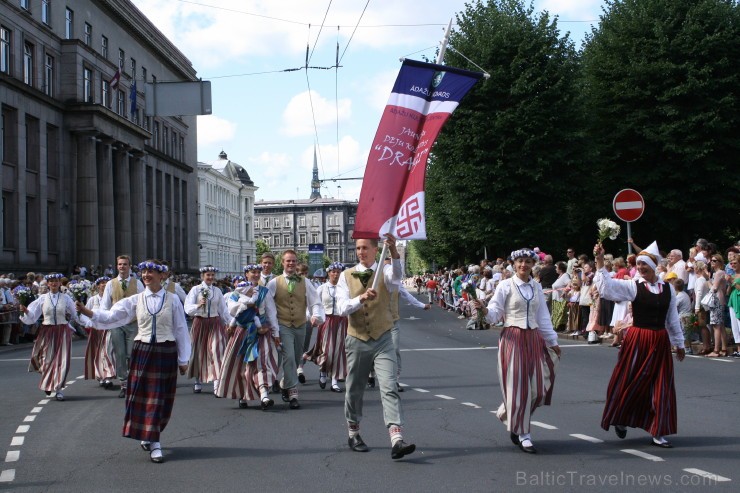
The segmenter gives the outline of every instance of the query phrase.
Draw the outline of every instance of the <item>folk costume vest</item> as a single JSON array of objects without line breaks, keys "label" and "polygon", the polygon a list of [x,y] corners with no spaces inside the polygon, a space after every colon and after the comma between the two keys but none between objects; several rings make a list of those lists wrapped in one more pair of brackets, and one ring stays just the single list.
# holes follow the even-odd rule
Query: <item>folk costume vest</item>
[{"label": "folk costume vest", "polygon": [[665,328],[665,322],[670,303],[671,297],[670,287],[666,284],[663,285],[660,293],[656,294],[651,293],[648,288],[646,283],[642,282],[637,282],[637,291],[636,296],[633,302],[633,326],[643,328],[654,330],[660,330]]},{"label": "folk costume vest", "polygon": [[536,286],[532,286],[531,295],[529,289],[522,289],[515,283],[514,278],[510,278],[510,291],[505,304],[505,326],[512,326],[524,329],[534,329],[538,328],[538,324],[536,315],[539,307],[539,301],[537,294]]},{"label": "folk costume vest", "polygon": [[[42,307],[43,320],[42,324],[49,326],[67,324],[66,311],[66,295],[60,292],[54,295],[50,292],[47,294]],[[51,299],[53,295],[55,299]]]},{"label": "folk costume vest", "polygon": [[390,294],[391,297],[390,308],[392,316],[392,320],[395,322],[400,319],[399,308],[399,303],[400,291],[395,291]]},{"label": "folk costume vest", "polygon": [[124,293],[120,277],[111,281],[111,290],[110,292],[112,304],[114,304],[124,298],[127,298],[138,293],[138,283],[136,277],[130,275],[127,281],[127,287]]},{"label": "folk costume vest", "polygon": [[[382,279],[378,284],[377,297],[373,300],[366,300],[360,309],[349,315],[347,334],[364,341],[371,339],[376,340],[393,327],[393,315],[391,311],[391,295]],[[367,289],[358,278],[353,277],[352,273],[356,271],[356,267],[343,271],[350,293],[350,298],[354,298],[363,294]],[[376,270],[368,281],[368,286],[372,286],[374,277],[379,274]],[[380,275],[383,275],[381,270]]]},{"label": "folk costume vest", "polygon": [[163,304],[161,298],[157,299],[157,312],[150,312],[147,306],[147,291],[138,294],[139,298],[137,302],[136,314],[139,330],[135,340],[149,343],[152,336],[154,325],[154,317],[156,317],[156,342],[175,341],[173,330],[173,317],[171,300],[169,299],[170,293],[165,294]]},{"label": "folk costume vest", "polygon": [[296,282],[295,287],[292,293],[289,292],[287,278],[283,275],[276,277],[276,284],[275,301],[277,312],[278,323],[283,326],[294,328],[299,328],[304,326],[306,322],[306,312],[307,308],[306,293],[306,280],[303,278]]}]

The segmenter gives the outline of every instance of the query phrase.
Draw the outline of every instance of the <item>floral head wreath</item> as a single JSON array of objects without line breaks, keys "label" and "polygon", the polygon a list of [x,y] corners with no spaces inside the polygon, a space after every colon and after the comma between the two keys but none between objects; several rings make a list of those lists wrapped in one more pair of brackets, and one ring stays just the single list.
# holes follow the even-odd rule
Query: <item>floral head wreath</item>
[{"label": "floral head wreath", "polygon": [[237,288],[243,288],[251,286],[253,284],[247,281],[242,281],[237,284]]},{"label": "floral head wreath", "polygon": [[340,262],[333,262],[326,268],[326,272],[329,272],[333,270],[337,270],[342,271],[346,269],[345,265]]},{"label": "floral head wreath", "polygon": [[211,266],[206,266],[199,269],[200,274],[201,273],[212,272],[216,273],[219,272],[219,269],[215,267]]},{"label": "floral head wreath", "polygon": [[239,275],[238,275],[234,277],[232,281],[245,281],[245,278],[243,276]]},{"label": "floral head wreath", "polygon": [[95,286],[103,282],[106,282],[111,280],[111,278],[107,276],[103,276],[98,278],[94,281]]},{"label": "floral head wreath", "polygon": [[513,251],[512,250],[510,257],[512,260],[516,260],[518,258],[530,258],[534,260],[538,260],[539,256],[532,250],[525,248]]},{"label": "floral head wreath", "polygon": [[243,271],[246,272],[254,270],[262,270],[262,268],[261,264],[248,264],[243,267]]},{"label": "floral head wreath", "polygon": [[64,277],[63,274],[59,273],[51,273],[44,276],[44,279],[48,281],[51,280],[60,280]]},{"label": "floral head wreath", "polygon": [[145,261],[138,264],[137,268],[141,271],[146,270],[154,270],[159,272],[164,273],[169,271],[168,266],[149,261]]}]

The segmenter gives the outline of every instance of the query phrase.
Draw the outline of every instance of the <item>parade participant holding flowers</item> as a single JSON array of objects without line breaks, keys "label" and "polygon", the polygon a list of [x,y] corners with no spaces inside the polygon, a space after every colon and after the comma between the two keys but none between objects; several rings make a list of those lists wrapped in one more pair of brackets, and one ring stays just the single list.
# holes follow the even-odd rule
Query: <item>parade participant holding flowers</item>
[{"label": "parade participant holding flowers", "polygon": [[179,297],[168,292],[162,286],[168,267],[158,260],[148,260],[137,265],[145,287],[144,291],[116,302],[109,310],[90,310],[77,301],[77,310],[92,319],[94,324],[118,325],[136,321],[138,328],[133,347],[126,391],[123,436],[141,441],[141,448],[150,452],[150,461],[157,463],[164,462],[160,437],[170,419],[175,398],[178,368],[181,375],[185,374],[191,354],[191,345],[182,304]]},{"label": "parade participant holding flowers", "polygon": [[649,247],[638,254],[636,263],[640,278],[636,280],[614,280],[604,268],[604,249],[600,242],[594,248],[598,271],[594,281],[601,297],[615,301],[631,301],[633,321],[624,338],[617,363],[608,386],[606,403],[602,418],[601,427],[606,430],[613,425],[619,438],[625,438],[628,427],[642,428],[652,435],[652,445],[669,449],[672,445],[664,437],[677,432],[676,401],[671,345],[676,346],[677,359],[681,362],[685,358],[684,338],[677,308],[676,295],[671,285],[659,280],[656,272],[660,257],[657,245],[654,241]]},{"label": "parade participant holding flowers", "polygon": [[[88,329],[91,329],[88,335],[88,341],[85,354],[84,375],[86,380],[91,379],[96,379],[102,387],[109,389],[113,387],[112,379],[115,378],[116,372],[115,362],[108,350],[111,335],[110,330],[97,330],[92,321],[87,317],[81,314],[80,319]],[[97,291],[97,293],[89,297],[86,303],[81,299],[75,300],[82,302],[89,310],[99,309],[101,305],[101,299],[107,283],[111,278],[104,276],[95,280],[94,287]]]},{"label": "parade participant holding flowers", "polygon": [[213,382],[214,394],[216,396],[219,383],[219,377],[226,340],[225,326],[229,324],[231,318],[228,312],[222,292],[214,283],[218,269],[210,265],[200,268],[202,282],[191,289],[186,297],[184,305],[185,313],[193,319],[191,335],[192,353],[187,376],[195,379],[193,390],[196,394],[201,392],[203,383]]},{"label": "parade participant holding flowers", "polygon": [[23,315],[19,318],[24,324],[32,325],[43,315],[43,320],[38,332],[33,348],[28,372],[41,372],[41,380],[38,387],[48,395],[56,391],[56,400],[61,401],[65,400],[62,390],[65,385],[70,363],[72,328],[69,324],[69,320],[77,320],[74,302],[68,295],[60,292],[61,281],[64,275],[58,273],[54,273],[44,276],[49,292],[40,295],[27,306],[20,304],[19,308]]},{"label": "parade participant holding flowers", "polygon": [[482,311],[487,321],[493,325],[503,320],[504,327],[500,335],[498,358],[499,381],[503,396],[503,402],[495,414],[506,425],[513,443],[526,453],[536,453],[530,434],[530,422],[532,413],[539,407],[551,403],[556,368],[561,353],[541,285],[532,278],[532,269],[537,259],[537,254],[528,248],[511,252],[515,275],[505,281],[501,281],[487,306],[479,299],[474,302],[475,306]]}]

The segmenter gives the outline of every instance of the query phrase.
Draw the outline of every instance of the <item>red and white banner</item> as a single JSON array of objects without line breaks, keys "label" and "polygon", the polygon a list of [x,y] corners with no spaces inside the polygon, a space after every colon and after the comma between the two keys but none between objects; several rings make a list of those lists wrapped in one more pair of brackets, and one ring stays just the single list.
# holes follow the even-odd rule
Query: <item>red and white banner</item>
[{"label": "red and white banner", "polygon": [[462,99],[483,74],[441,65],[405,60],[402,66],[383,114],[370,151],[363,181],[355,224],[354,238],[379,238],[389,231],[400,239],[426,239],[424,180],[429,152],[441,129]]}]

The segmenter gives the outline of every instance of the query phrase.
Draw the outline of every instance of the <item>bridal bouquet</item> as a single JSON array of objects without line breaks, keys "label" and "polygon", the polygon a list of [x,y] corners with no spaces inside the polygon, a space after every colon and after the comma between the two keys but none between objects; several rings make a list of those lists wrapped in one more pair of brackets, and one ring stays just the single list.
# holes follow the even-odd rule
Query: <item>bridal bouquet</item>
[{"label": "bridal bouquet", "polygon": [[620,226],[615,222],[605,218],[597,220],[598,234],[598,239],[599,243],[601,243],[608,238],[612,240],[616,239],[620,232]]}]

